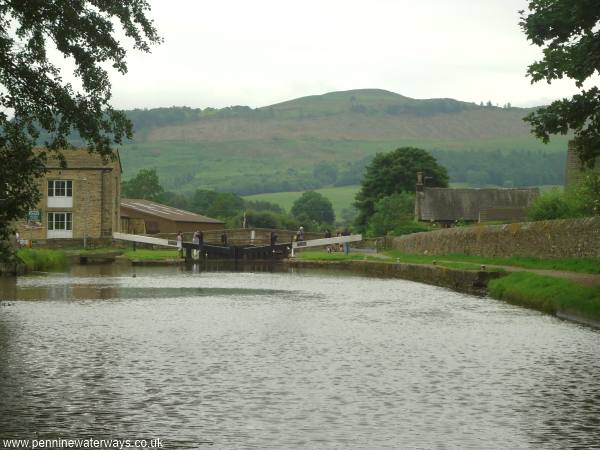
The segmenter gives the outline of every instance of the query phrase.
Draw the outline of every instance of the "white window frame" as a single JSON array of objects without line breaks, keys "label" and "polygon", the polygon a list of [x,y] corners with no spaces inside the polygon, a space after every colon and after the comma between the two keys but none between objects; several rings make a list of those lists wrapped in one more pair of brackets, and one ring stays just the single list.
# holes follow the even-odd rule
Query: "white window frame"
[{"label": "white window frame", "polygon": [[[72,197],[72,191],[73,185],[72,180],[57,179],[48,180],[48,197]],[[61,190],[65,191],[63,195],[56,195],[57,185],[59,183],[65,183]]]},{"label": "white window frame", "polygon": [[[62,211],[53,211],[47,213],[47,238],[73,238],[73,221],[72,212]],[[61,218],[64,220],[56,220]]]},{"label": "white window frame", "polygon": [[[48,186],[48,208],[73,208],[73,181],[64,179],[49,179],[47,184]],[[58,191],[61,194],[57,194]]]}]

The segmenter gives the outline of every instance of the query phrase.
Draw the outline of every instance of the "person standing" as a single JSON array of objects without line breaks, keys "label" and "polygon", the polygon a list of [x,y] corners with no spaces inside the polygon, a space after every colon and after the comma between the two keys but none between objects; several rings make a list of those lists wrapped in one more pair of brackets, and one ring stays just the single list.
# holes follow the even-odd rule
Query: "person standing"
[{"label": "person standing", "polygon": [[226,232],[223,232],[221,236],[221,242],[223,245],[227,245],[228,239],[227,241],[227,236]]},{"label": "person standing", "polygon": [[176,238],[177,242],[177,247],[180,259],[182,256],[183,258],[183,245],[182,247],[183,241],[183,235],[181,231],[179,231]]},{"label": "person standing", "polygon": [[304,241],[304,230],[303,226],[300,226],[297,233],[297,241]]},{"label": "person standing", "polygon": [[[349,253],[349,242],[344,242],[343,245],[345,255],[348,255]],[[351,234],[347,226],[342,233],[342,236],[350,236]]]},{"label": "person standing", "polygon": [[[324,238],[325,236],[326,240],[327,238],[331,238],[331,233],[329,229],[326,229]],[[332,249],[331,245],[328,244],[326,248],[328,253],[331,253]]]},{"label": "person standing", "polygon": [[[193,236],[192,243],[195,246],[199,246],[200,242],[199,231],[195,231]],[[199,259],[199,247],[194,247],[193,252],[193,259]]]}]

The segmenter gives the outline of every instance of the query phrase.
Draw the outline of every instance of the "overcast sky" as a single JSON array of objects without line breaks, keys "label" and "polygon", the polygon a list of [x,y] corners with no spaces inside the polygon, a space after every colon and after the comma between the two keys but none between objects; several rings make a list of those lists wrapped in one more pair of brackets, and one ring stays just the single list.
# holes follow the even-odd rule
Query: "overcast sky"
[{"label": "overcast sky", "polygon": [[263,106],[298,97],[340,90],[364,88],[381,88],[414,98],[446,97],[475,102],[491,100],[495,104],[510,102],[515,106],[539,105],[576,92],[573,81],[566,80],[548,85],[544,82],[531,85],[525,74],[527,66],[541,55],[541,50],[529,44],[519,27],[519,10],[527,8],[527,0],[307,0],[299,2],[276,0],[151,0],[151,14],[165,42],[148,54],[129,51],[129,73],[125,76],[113,75],[113,104],[121,109],[181,105],[197,107],[240,105]]}]

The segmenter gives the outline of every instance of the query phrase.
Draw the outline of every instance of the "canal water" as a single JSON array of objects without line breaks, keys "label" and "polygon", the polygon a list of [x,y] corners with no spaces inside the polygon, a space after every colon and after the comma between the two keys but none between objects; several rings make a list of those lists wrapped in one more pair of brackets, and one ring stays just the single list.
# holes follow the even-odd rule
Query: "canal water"
[{"label": "canal water", "polygon": [[221,448],[293,449],[308,448],[404,448],[543,449],[600,447],[600,332],[519,307],[412,282],[306,270],[234,272],[183,271],[177,268],[137,268],[113,266],[75,266],[69,274],[45,274],[0,281],[0,438],[76,438],[163,439],[168,449]]}]

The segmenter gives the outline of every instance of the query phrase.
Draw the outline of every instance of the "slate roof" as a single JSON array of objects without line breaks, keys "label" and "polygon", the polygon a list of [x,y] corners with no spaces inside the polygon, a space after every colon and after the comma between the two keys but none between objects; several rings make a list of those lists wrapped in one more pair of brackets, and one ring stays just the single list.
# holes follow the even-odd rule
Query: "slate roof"
[{"label": "slate roof", "polygon": [[539,194],[539,188],[509,188],[505,189],[497,188],[467,189],[433,188],[424,187],[422,193],[417,193],[417,198],[421,207],[421,216],[418,220],[427,221],[454,221],[462,219],[468,221],[479,221],[480,211],[492,209],[503,210],[527,209]]},{"label": "slate roof", "polygon": [[[154,216],[173,221],[180,222],[210,223],[219,224],[225,224],[222,221],[208,217],[154,202],[142,199],[131,199],[121,198],[121,208],[126,208],[133,211]],[[121,216],[130,217],[132,214],[122,210]]]}]

